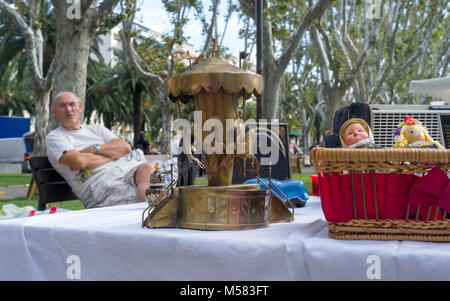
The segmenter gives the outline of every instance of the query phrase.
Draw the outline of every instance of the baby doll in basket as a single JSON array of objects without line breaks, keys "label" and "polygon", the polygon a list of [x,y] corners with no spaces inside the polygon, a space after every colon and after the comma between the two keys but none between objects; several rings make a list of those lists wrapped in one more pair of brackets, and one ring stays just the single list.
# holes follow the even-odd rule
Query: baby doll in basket
[{"label": "baby doll in basket", "polygon": [[396,141],[394,148],[426,148],[445,149],[440,144],[432,139],[425,128],[415,119],[410,116],[406,116],[403,122],[399,124],[397,129],[394,132],[395,137]]},{"label": "baby doll in basket", "polygon": [[342,147],[347,148],[381,148],[375,144],[372,132],[369,126],[363,119],[357,118],[353,118],[346,121],[342,126],[339,134]]}]

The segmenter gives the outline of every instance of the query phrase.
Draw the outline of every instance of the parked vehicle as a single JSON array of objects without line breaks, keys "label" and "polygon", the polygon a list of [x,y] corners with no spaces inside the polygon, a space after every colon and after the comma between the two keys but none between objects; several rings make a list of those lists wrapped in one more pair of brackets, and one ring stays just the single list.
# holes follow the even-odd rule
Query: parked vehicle
[{"label": "parked vehicle", "polygon": [[22,172],[30,172],[29,162],[31,149],[26,143],[23,136],[30,132],[30,118],[16,117],[0,116],[0,163],[18,163],[22,165]]},{"label": "parked vehicle", "polygon": [[0,138],[0,163],[20,163],[25,161],[25,154],[28,154],[23,138]]},{"label": "parked vehicle", "polygon": [[22,166],[22,172],[30,172],[31,170],[29,163],[30,153],[28,152],[23,138],[0,138],[0,163],[20,163]]}]

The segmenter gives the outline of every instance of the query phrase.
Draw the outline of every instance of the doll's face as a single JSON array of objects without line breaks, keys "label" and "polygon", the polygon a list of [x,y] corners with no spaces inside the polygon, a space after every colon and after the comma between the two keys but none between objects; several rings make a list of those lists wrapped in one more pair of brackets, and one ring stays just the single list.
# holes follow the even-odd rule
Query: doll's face
[{"label": "doll's face", "polygon": [[405,125],[406,127],[404,133],[404,137],[407,139],[408,143],[409,144],[410,144],[417,141],[425,141],[425,136],[423,132],[418,126],[412,125],[411,126]]},{"label": "doll's face", "polygon": [[362,140],[369,138],[369,134],[368,134],[363,126],[359,123],[353,123],[346,128],[344,134],[345,140],[344,138],[345,143],[349,146],[354,144]]}]

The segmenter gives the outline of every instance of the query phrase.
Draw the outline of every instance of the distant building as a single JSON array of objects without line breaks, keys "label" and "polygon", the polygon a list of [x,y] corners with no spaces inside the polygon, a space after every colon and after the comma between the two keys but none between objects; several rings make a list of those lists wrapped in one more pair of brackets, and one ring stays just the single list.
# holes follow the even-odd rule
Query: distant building
[{"label": "distant building", "polygon": [[[112,67],[113,66],[118,63],[118,58],[114,54],[114,49],[122,49],[122,44],[119,33],[121,26],[119,25],[111,29],[109,33],[99,36],[101,41],[99,44],[99,51],[102,56],[103,61],[107,64],[111,63]],[[138,22],[134,22],[134,29],[139,30],[139,34],[138,39],[144,40],[151,39],[157,43],[162,44],[164,40],[164,36],[163,34],[149,28]],[[175,59],[178,60],[187,60],[189,56],[192,60],[193,59],[197,58],[201,51],[196,50],[193,45],[188,43],[184,43],[181,45],[178,44],[174,46],[176,54]],[[92,58],[98,60],[94,54],[92,54]]]},{"label": "distant building", "polygon": [[[121,27],[117,26],[113,28],[108,34],[100,35],[99,37],[100,41],[99,46],[99,52],[102,56],[103,61],[107,64],[111,63],[112,67],[118,63],[118,58],[114,54],[113,49],[122,49],[122,43],[119,34]],[[93,59],[96,59],[96,56],[94,54],[90,54]]]}]

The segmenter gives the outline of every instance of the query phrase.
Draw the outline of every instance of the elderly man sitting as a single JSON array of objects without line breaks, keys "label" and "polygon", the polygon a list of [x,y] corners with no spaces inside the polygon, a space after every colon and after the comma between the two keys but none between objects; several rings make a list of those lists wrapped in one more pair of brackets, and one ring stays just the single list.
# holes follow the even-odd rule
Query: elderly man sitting
[{"label": "elderly man sitting", "polygon": [[75,193],[87,208],[110,206],[145,201],[145,189],[148,187],[150,176],[154,169],[153,165],[146,161],[145,157],[141,150],[131,151],[130,145],[124,140],[114,135],[111,131],[100,125],[81,125],[80,118],[82,104],[76,95],[70,92],[61,92],[54,98],[51,111],[60,122],[61,126],[48,134],[46,138],[48,157],[51,164],[65,179]]}]

